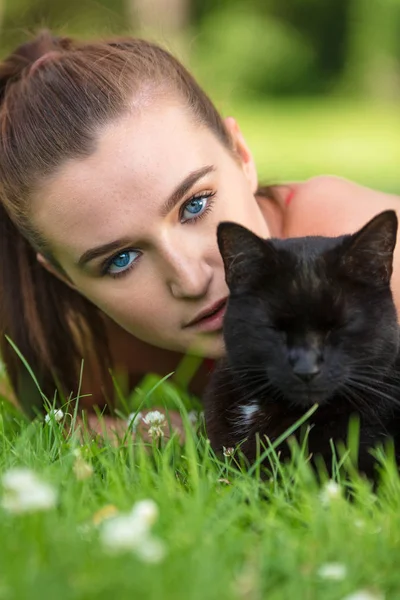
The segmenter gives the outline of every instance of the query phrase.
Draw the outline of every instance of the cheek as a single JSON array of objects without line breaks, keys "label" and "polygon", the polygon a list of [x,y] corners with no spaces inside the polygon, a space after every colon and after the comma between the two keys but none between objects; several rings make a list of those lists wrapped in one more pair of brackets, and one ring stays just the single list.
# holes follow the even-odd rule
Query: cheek
[{"label": "cheek", "polygon": [[129,285],[128,279],[134,274],[129,274],[124,278],[104,282],[100,281],[95,285],[86,286],[80,288],[81,293],[113,320],[130,333],[142,339],[149,336],[154,337],[154,332],[164,331],[167,318],[171,311],[166,298],[148,282],[144,285],[139,284]]}]

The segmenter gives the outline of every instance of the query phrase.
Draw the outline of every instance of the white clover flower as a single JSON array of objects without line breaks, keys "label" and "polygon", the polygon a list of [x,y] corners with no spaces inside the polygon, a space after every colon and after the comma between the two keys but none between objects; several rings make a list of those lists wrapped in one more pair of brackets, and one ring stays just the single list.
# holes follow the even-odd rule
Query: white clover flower
[{"label": "white clover flower", "polygon": [[137,502],[134,506],[130,514],[132,518],[142,520],[148,525],[146,526],[151,526],[157,521],[159,514],[159,510],[157,505],[152,499],[148,499]]},{"label": "white clover flower", "polygon": [[329,505],[333,501],[339,499],[342,495],[342,490],[341,486],[332,480],[328,480],[323,487],[320,493],[320,499],[323,505]]},{"label": "white clover flower", "polygon": [[143,422],[147,425],[152,426],[157,426],[162,425],[165,421],[165,415],[156,409],[155,411],[151,411],[147,413],[147,415],[143,418]]},{"label": "white clover flower", "polygon": [[317,574],[321,579],[340,581],[344,579],[347,575],[347,568],[344,564],[338,563],[327,563],[318,568]]},{"label": "white clover flower", "polygon": [[166,553],[166,549],[165,545],[162,540],[151,536],[149,536],[143,539],[141,544],[136,547],[136,553],[141,560],[145,562],[153,564],[160,563],[165,557]]},{"label": "white clover flower", "polygon": [[142,420],[148,427],[148,434],[152,437],[162,437],[164,434],[163,428],[165,427],[166,423],[166,418],[164,414],[157,410],[148,412],[146,416]]},{"label": "white clover flower", "polygon": [[378,591],[363,590],[359,590],[343,598],[342,600],[384,600],[385,598],[384,594]]},{"label": "white clover flower", "polygon": [[227,447],[223,446],[223,455],[226,457],[231,457],[234,455],[235,451],[236,450],[232,447]]},{"label": "white clover flower", "polygon": [[193,427],[196,427],[198,425],[199,419],[199,414],[197,411],[193,410],[189,412],[187,416],[190,423]]},{"label": "white clover flower", "polygon": [[85,461],[81,456],[77,456],[73,466],[73,471],[77,480],[82,481],[92,476],[94,471],[92,465]]},{"label": "white clover flower", "polygon": [[6,472],[2,479],[3,488],[2,507],[7,511],[12,513],[19,514],[44,510],[48,510],[54,507],[57,501],[57,493],[55,489],[47,483],[42,481],[33,471],[25,468],[13,468]]},{"label": "white clover flower", "polygon": [[16,467],[11,469],[10,469],[3,475],[2,480],[3,487],[6,489],[11,489],[17,492],[23,492],[26,488],[31,486],[35,484],[37,480],[37,477],[35,473],[29,469],[21,467]]},{"label": "white clover flower", "polygon": [[158,516],[158,506],[151,500],[144,500],[135,504],[131,512],[127,514],[111,517],[101,523],[100,538],[105,550],[111,553],[130,552],[134,552],[142,561],[150,563],[155,563],[159,562],[164,558],[166,551],[164,543],[157,538],[151,535],[151,527]]},{"label": "white clover flower", "polygon": [[100,531],[100,538],[105,548],[110,552],[117,553],[127,551],[135,550],[147,536],[148,532],[148,526],[146,522],[134,518],[129,514],[112,517],[103,522]]},{"label": "white clover flower", "polygon": [[62,421],[64,417],[64,412],[60,409],[51,409],[45,416],[45,422],[48,423],[52,422],[53,420],[58,423]]},{"label": "white clover flower", "polygon": [[138,426],[143,417],[142,412],[135,412],[129,414],[127,420],[127,427],[133,431],[131,432],[136,432]]}]

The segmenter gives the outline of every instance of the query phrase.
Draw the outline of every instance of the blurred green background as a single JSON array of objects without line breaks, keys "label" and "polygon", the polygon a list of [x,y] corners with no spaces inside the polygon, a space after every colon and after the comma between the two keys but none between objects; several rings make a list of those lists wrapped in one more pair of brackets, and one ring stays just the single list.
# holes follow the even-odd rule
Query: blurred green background
[{"label": "blurred green background", "polygon": [[176,54],[193,72],[224,114],[236,117],[256,157],[262,181],[269,183],[293,179],[301,179],[323,173],[337,174],[384,190],[400,192],[400,0],[0,0],[1,51],[3,56],[42,27],[48,27],[61,34],[89,37],[129,34],[155,39]]}]

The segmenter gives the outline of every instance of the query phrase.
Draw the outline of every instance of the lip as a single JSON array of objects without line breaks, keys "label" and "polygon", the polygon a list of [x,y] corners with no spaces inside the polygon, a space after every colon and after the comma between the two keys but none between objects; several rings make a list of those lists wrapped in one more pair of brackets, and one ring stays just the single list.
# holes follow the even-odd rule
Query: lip
[{"label": "lip", "polygon": [[202,311],[198,313],[195,318],[184,326],[184,328],[195,328],[201,331],[216,331],[222,329],[223,320],[226,308],[227,298],[225,297],[214,303]]}]

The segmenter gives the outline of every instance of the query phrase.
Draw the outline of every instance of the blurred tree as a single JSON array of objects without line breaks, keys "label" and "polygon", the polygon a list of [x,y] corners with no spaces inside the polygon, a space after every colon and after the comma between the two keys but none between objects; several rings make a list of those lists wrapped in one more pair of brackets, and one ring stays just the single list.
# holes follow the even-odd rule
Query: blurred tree
[{"label": "blurred tree", "polygon": [[307,83],[313,90],[321,92],[329,91],[343,71],[347,57],[347,47],[349,23],[349,0],[293,0],[269,0],[265,2],[261,0],[255,0],[262,6],[278,18],[290,24],[306,38],[314,51],[315,61],[315,70],[313,74],[313,80]]},{"label": "blurred tree", "polygon": [[400,0],[351,0],[349,44],[348,59],[345,75],[345,86],[352,93],[356,92],[377,98],[389,99],[400,96]]},{"label": "blurred tree", "polygon": [[55,0],[0,0],[1,51],[3,55],[41,27],[47,27],[60,34],[90,37],[120,35],[132,33],[156,39],[185,61],[189,63],[189,47],[192,66],[208,89],[212,88],[225,94],[231,90],[246,95],[286,95],[320,93],[330,93],[344,79],[347,92],[386,97],[400,95],[400,0]]},{"label": "blurred tree", "polygon": [[168,36],[177,34],[188,26],[189,18],[189,0],[127,0],[128,10],[132,17],[133,23],[138,26],[143,30],[148,30],[153,31],[157,30],[162,31]]},{"label": "blurred tree", "polygon": [[8,52],[17,45],[26,41],[27,37],[35,34],[39,28],[48,28],[59,34],[91,37],[101,35],[106,36],[128,32],[128,22],[125,4],[125,0],[70,0],[66,1],[42,0],[0,0],[4,7],[0,42],[2,55]]},{"label": "blurred tree", "polygon": [[221,96],[226,97],[233,92],[236,97],[245,96],[287,95],[309,92],[315,69],[315,58],[313,50],[306,36],[289,24],[268,14],[261,14],[256,5],[251,6],[237,3],[231,5],[227,11],[224,5],[214,10],[202,18],[196,42],[193,49],[192,66],[200,80],[206,87],[211,88]]},{"label": "blurred tree", "polygon": [[190,0],[126,0],[127,11],[130,16],[132,28],[137,34],[147,38],[155,39],[167,46],[173,46],[173,51],[181,55],[187,53],[187,38],[186,34],[189,28],[190,6]]},{"label": "blurred tree", "polygon": [[[270,56],[280,73],[281,80],[286,82],[282,87],[277,81],[271,89],[271,93],[300,93],[327,92],[334,86],[341,75],[346,63],[349,19],[349,0],[273,0],[199,0],[192,0],[194,16],[206,33],[215,16],[220,25],[220,35],[226,38],[227,36],[221,15],[225,15],[226,22],[229,27],[235,13],[240,14],[239,21],[254,15],[259,24],[258,36],[251,41],[254,47],[254,59],[260,60],[260,69],[266,66],[263,61],[269,35],[274,46],[276,34],[271,31],[272,24],[275,33],[279,27],[281,32],[285,31],[286,44],[281,37],[276,47],[269,50],[275,53],[275,57]],[[270,88],[269,73],[264,69],[265,82],[264,93]],[[242,21],[242,30],[246,32],[246,24]],[[237,37],[236,44],[241,41]]]}]

